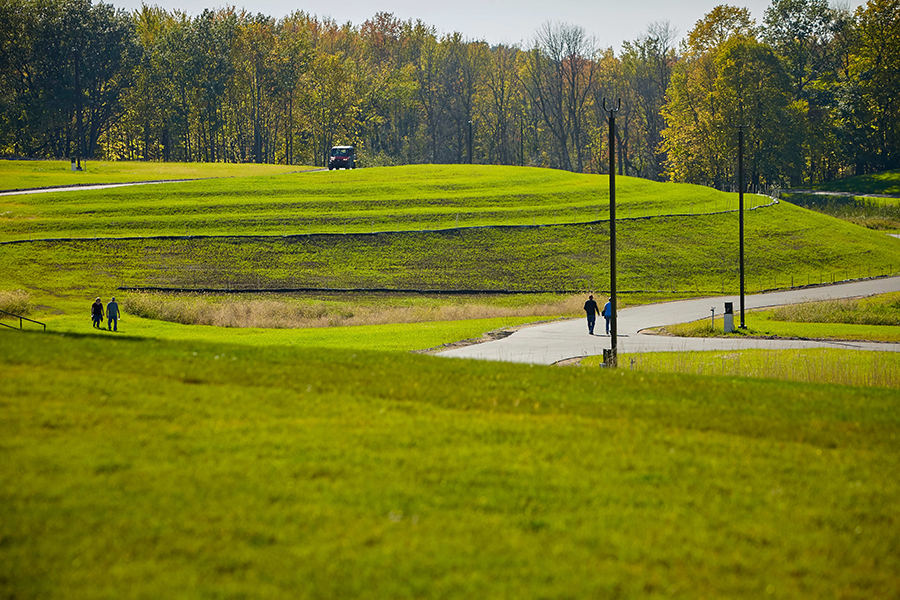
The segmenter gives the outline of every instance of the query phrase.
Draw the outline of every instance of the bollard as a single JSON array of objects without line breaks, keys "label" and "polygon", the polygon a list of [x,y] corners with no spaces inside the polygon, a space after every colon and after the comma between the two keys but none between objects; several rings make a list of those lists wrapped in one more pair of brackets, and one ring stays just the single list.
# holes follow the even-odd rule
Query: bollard
[{"label": "bollard", "polygon": [[731,333],[735,330],[734,326],[733,303],[731,302],[725,302],[725,311],[723,319],[724,321],[724,333]]}]

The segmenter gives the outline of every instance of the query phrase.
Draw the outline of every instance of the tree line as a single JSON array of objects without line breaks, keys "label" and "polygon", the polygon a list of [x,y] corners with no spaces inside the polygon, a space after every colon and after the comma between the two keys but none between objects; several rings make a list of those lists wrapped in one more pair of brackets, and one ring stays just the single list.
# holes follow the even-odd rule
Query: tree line
[{"label": "tree line", "polygon": [[543,166],[598,174],[607,171],[607,117],[602,100],[622,99],[617,119],[617,164],[621,174],[723,187],[733,186],[738,127],[745,130],[745,168],[752,185],[792,187],[900,167],[900,0],[872,0],[855,11],[831,7],[826,0],[774,0],[758,25],[745,8],[720,5],[701,18],[681,43],[668,22],[653,22],[639,38],[625,43],[618,55],[576,24],[545,23],[527,46],[489,44],[456,33],[442,34],[424,23],[379,12],[360,26],[338,23],[299,11],[279,19],[228,7],[194,16],[146,5],[131,13],[89,0],[0,0],[0,155],[23,157],[80,157],[161,161],[219,161],[322,165],[331,145],[356,144],[363,164],[472,163]]}]

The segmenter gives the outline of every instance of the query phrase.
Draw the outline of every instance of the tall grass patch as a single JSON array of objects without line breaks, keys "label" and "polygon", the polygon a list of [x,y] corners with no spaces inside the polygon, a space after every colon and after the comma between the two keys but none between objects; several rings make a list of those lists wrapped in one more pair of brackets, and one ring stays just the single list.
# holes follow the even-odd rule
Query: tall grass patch
[{"label": "tall grass patch", "polygon": [[579,296],[568,296],[537,298],[517,296],[518,303],[512,306],[509,300],[488,302],[476,297],[440,299],[398,295],[384,297],[350,294],[323,299],[279,295],[272,297],[261,295],[247,297],[242,295],[129,293],[123,297],[123,310],[140,317],[193,325],[210,325],[226,327],[277,328],[298,328],[375,325],[399,323],[493,319],[501,317],[539,317],[551,315],[571,315],[579,312],[583,299]]},{"label": "tall grass patch", "polygon": [[864,299],[845,299],[787,305],[771,311],[771,317],[779,321],[803,323],[832,323],[893,326],[900,325],[900,293],[892,293]]},{"label": "tall grass patch", "polygon": [[[0,310],[18,315],[28,315],[33,308],[29,292],[22,290],[0,290]],[[0,318],[9,317],[0,312]]]},{"label": "tall grass patch", "polygon": [[[734,352],[687,352],[624,354],[620,363],[622,367],[640,371],[713,376],[766,378],[815,384],[900,388],[900,353],[829,349],[821,348],[805,350],[746,350]],[[582,362],[583,366],[593,366],[602,362],[597,356]]]}]

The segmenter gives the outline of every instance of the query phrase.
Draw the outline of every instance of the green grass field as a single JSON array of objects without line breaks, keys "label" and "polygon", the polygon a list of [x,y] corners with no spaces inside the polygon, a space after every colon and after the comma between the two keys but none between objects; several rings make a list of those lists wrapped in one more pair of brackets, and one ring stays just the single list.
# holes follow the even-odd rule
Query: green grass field
[{"label": "green grass field", "polygon": [[813,187],[818,190],[848,192],[860,194],[885,194],[900,195],[900,170],[892,170],[883,172],[859,176],[847,177]]},{"label": "green grass field", "polygon": [[[843,195],[813,194],[788,191],[781,194],[782,198],[796,205],[857,224],[874,230],[900,230],[900,190],[900,170],[845,178],[813,187],[821,192],[841,192]],[[887,194],[895,197],[879,198],[868,194]]]},{"label": "green grass field", "polygon": [[782,197],[793,204],[850,222],[871,229],[882,231],[892,231],[900,229],[900,198],[883,198],[864,196],[837,196],[795,193],[783,193]]},{"label": "green grass field", "polygon": [[[900,595],[900,480],[900,397],[895,384],[848,380],[830,385],[747,378],[738,373],[691,375],[591,368],[571,369],[444,359],[412,353],[501,328],[575,312],[572,294],[225,293],[229,290],[332,287],[566,291],[604,288],[608,283],[608,232],[604,223],[605,179],[537,169],[421,166],[326,173],[260,174],[249,167],[209,181],[0,198],[0,304],[47,322],[49,332],[0,330],[0,598],[671,598],[888,598]],[[619,285],[625,304],[737,289],[737,221],[734,195],[620,178]],[[746,213],[749,290],[900,270],[900,240],[783,203]],[[118,296],[125,311],[119,333],[91,330],[87,308],[94,297]],[[825,372],[842,360],[849,371],[898,371],[889,359],[874,366],[837,354],[823,359]],[[210,294],[146,294],[119,287],[217,288]],[[67,173],[16,175],[9,170],[2,181],[59,181]],[[186,166],[147,165],[147,179],[167,179]],[[320,320],[345,327],[298,326],[294,318]],[[123,163],[116,177],[135,177]]]},{"label": "green grass field", "polygon": [[894,597],[900,589],[900,505],[898,484],[900,424],[897,391],[709,377],[496,364],[363,351],[290,348],[0,332],[0,453],[0,594],[18,599],[155,597],[444,598],[450,597],[571,598],[749,598]]}]

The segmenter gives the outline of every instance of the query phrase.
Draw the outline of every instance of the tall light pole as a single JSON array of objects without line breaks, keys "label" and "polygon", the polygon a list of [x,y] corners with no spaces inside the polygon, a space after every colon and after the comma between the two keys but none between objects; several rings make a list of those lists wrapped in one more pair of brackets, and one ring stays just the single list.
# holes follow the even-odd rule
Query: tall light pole
[{"label": "tall light pole", "polygon": [[467,150],[468,156],[468,163],[471,164],[473,163],[472,151],[473,145],[473,121],[469,119],[468,124],[468,146]]},{"label": "tall light pole", "polygon": [[606,365],[613,367],[617,366],[617,322],[616,243],[615,183],[615,156],[616,152],[615,143],[616,134],[615,125],[615,114],[621,107],[621,98],[617,100],[615,107],[607,107],[606,98],[603,98],[603,107],[609,116],[609,159],[610,211],[610,298],[611,312],[610,329],[611,343],[610,354]]},{"label": "tall light pole", "polygon": [[738,131],[738,175],[739,197],[739,248],[740,276],[740,329],[746,329],[745,318],[745,268],[744,245],[744,192],[743,167],[744,129],[748,126],[744,125],[737,125]]}]

